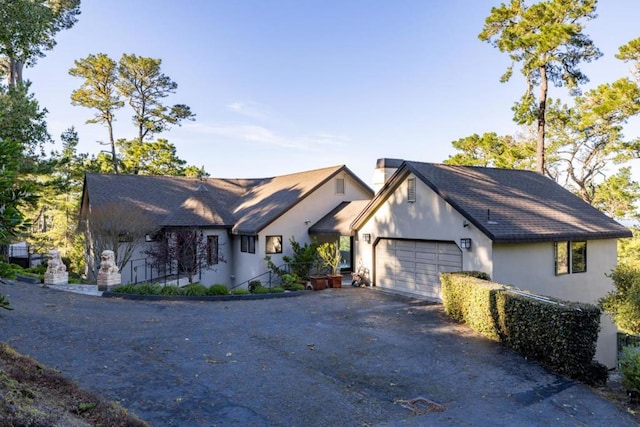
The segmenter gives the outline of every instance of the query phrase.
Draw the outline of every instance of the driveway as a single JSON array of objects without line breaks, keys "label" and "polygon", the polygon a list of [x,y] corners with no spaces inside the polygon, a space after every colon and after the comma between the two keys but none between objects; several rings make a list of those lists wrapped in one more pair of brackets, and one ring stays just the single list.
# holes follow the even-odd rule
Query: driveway
[{"label": "driveway", "polygon": [[[560,377],[447,319],[440,305],[393,295],[373,289],[345,288],[306,293],[299,297],[265,300],[212,302],[138,301],[97,297],[41,288],[38,284],[0,285],[0,294],[6,294],[15,310],[0,312],[0,340],[78,382],[81,386],[114,400],[154,426],[479,426],[483,425],[636,426],[635,419],[581,385]],[[439,404],[430,406],[422,399],[412,407],[407,401],[420,397]]]}]

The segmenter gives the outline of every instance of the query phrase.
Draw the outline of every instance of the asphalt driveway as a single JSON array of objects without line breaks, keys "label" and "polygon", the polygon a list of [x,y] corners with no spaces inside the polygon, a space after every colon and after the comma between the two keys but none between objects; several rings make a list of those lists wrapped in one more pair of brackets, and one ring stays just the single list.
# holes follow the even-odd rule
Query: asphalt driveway
[{"label": "asphalt driveway", "polygon": [[[347,288],[310,292],[298,297],[266,300],[213,302],[137,301],[96,297],[42,288],[35,284],[0,285],[0,293],[7,295],[15,311],[0,311],[0,340],[62,372],[83,386],[121,404],[154,426],[416,426],[482,425],[627,426],[637,425],[632,417],[594,394],[589,388],[560,377],[447,319],[440,305],[388,294],[372,289]],[[421,399],[412,407],[407,401],[419,397],[438,404],[430,406]]]}]

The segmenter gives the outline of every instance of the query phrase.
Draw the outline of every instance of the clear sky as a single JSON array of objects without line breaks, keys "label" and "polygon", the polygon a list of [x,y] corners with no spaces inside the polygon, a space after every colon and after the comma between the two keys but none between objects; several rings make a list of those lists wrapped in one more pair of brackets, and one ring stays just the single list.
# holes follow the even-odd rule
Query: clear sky
[{"label": "clear sky", "polygon": [[[96,153],[106,148],[96,142],[108,140],[106,128],[84,122],[92,116],[92,110],[70,104],[70,94],[82,81],[67,74],[75,61],[90,54],[105,53],[117,61],[124,52],[161,59],[163,72],[178,83],[178,90],[167,102],[189,104],[197,119],[162,135],[176,146],[178,156],[197,166],[203,166],[214,177],[265,177],[323,167],[345,164],[368,184],[377,158],[387,157],[439,163],[454,153],[450,142],[477,133],[513,134],[518,128],[512,121],[511,105],[523,94],[524,83],[518,72],[508,84],[498,81],[508,65],[508,56],[476,38],[492,6],[501,4],[494,0],[83,0],[77,25],[57,35],[57,46],[24,73],[41,105],[48,110],[49,131],[57,142],[62,131],[74,125],[80,136],[80,152]],[[588,23],[585,31],[605,55],[599,61],[581,66],[595,86],[627,75],[628,66],[614,57],[618,47],[639,36],[640,1],[636,0],[600,0],[597,19]],[[115,138],[133,138],[136,133],[130,120],[131,112],[123,108],[116,113]],[[627,130],[627,136],[640,136],[634,122]],[[559,96],[562,92],[552,86],[550,96]]]}]

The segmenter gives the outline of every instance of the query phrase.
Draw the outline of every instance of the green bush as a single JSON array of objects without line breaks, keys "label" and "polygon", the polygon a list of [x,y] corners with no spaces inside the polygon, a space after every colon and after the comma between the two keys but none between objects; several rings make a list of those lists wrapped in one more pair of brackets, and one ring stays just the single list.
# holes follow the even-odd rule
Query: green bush
[{"label": "green bush", "polygon": [[166,286],[161,286],[160,293],[160,295],[171,296],[177,296],[182,295],[182,292],[180,288],[174,285],[164,285]]},{"label": "green bush", "polygon": [[281,277],[282,285],[285,289],[289,289],[300,281],[300,277],[295,273],[290,273],[292,274],[283,274]]},{"label": "green bush", "polygon": [[210,295],[226,295],[230,294],[228,289],[225,285],[221,284],[215,284],[210,287],[209,286],[208,293]]},{"label": "green bush", "polygon": [[620,369],[622,376],[622,383],[626,390],[636,395],[640,394],[640,347],[624,347],[619,360]]},{"label": "green bush", "polygon": [[46,273],[47,267],[43,266],[39,266],[37,267],[32,267],[25,269],[24,268],[24,272],[30,273],[38,275],[43,275]]},{"label": "green bush", "polygon": [[268,294],[269,292],[269,288],[262,286],[258,286],[250,293],[257,294]]},{"label": "green bush", "polygon": [[489,274],[481,271],[469,270],[471,271],[461,271],[455,274],[458,274],[476,278],[479,279],[488,281],[492,280]]},{"label": "green bush", "polygon": [[305,286],[301,284],[297,283],[293,285],[292,285],[290,289],[292,291],[301,291],[305,289]]},{"label": "green bush", "polygon": [[262,284],[260,280],[253,280],[248,283],[248,290],[250,293],[254,293],[255,289],[262,286]]},{"label": "green bush", "polygon": [[292,273],[303,279],[308,279],[311,271],[313,270],[317,270],[319,262],[318,245],[316,241],[312,239],[312,242],[302,245],[293,238],[292,236],[289,240],[293,252],[293,256],[283,256],[283,261],[289,264]]},{"label": "green bush", "polygon": [[613,281],[615,289],[599,300],[599,305],[604,311],[612,316],[613,320],[621,331],[630,334],[635,335],[640,334],[640,269],[635,268],[627,265],[618,265],[609,276]]},{"label": "green bush", "polygon": [[274,287],[269,290],[269,293],[281,293],[285,292],[285,289],[282,287]]},{"label": "green bush", "polygon": [[244,288],[235,288],[237,289],[233,289],[231,292],[232,295],[246,295],[250,294],[249,290]]},{"label": "green bush", "polygon": [[503,342],[507,346],[529,358],[537,360],[563,374],[585,381],[596,381],[602,370],[592,364],[595,353],[600,319],[600,309],[590,304],[582,304],[563,302],[551,299],[540,299],[510,292],[508,287],[467,276],[448,273],[441,276],[443,305],[446,313],[457,320],[466,323],[475,330],[492,339]]},{"label": "green bush", "polygon": [[12,264],[3,262],[0,262],[0,277],[11,279],[15,279],[17,274],[23,273],[24,269],[20,266],[16,264]]},{"label": "green bush", "polygon": [[201,284],[197,283],[193,283],[186,286],[182,288],[183,294],[187,296],[206,296],[208,293],[208,288],[205,286]]}]

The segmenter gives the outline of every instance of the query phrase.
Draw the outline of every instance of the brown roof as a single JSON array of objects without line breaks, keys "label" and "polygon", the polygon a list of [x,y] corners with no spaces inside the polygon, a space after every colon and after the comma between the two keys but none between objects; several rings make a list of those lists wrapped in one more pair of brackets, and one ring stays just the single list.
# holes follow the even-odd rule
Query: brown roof
[{"label": "brown roof", "polygon": [[142,209],[160,227],[184,226],[232,228],[236,234],[256,234],[263,228],[276,219],[332,177],[341,172],[347,172],[365,188],[369,188],[343,165],[269,178],[251,179],[192,178],[142,175],[119,175],[87,174],[85,178],[83,204],[81,214],[86,218],[88,208],[98,209],[111,203],[125,204],[133,209]]},{"label": "brown roof", "polygon": [[549,178],[532,171],[449,165],[405,161],[374,199],[354,222],[354,226],[359,226],[400,182],[411,172],[458,211],[470,222],[495,242],[525,242],[619,238],[630,237],[631,231],[573,194]]},{"label": "brown roof", "polygon": [[324,235],[348,236],[355,234],[351,227],[351,222],[364,208],[368,204],[369,200],[357,200],[359,201],[343,202],[341,203],[324,217],[309,228],[309,234]]}]

